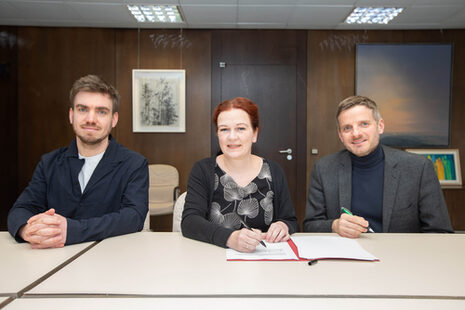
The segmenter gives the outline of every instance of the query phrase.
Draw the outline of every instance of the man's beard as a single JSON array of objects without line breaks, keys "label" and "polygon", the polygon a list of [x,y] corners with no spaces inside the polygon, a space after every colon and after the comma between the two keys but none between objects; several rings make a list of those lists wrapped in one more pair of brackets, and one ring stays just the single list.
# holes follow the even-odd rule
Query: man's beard
[{"label": "man's beard", "polygon": [[76,136],[83,144],[90,145],[97,145],[101,143],[103,141],[107,139],[111,132],[111,128],[109,129],[100,136],[94,137],[96,136],[89,136],[83,135],[79,133],[78,132],[73,123],[73,129]]},{"label": "man's beard", "polygon": [[106,139],[107,139],[109,135],[108,135],[101,137],[96,138],[94,137],[87,137],[80,135],[76,134],[76,135],[81,142],[88,145],[96,145],[100,143]]}]

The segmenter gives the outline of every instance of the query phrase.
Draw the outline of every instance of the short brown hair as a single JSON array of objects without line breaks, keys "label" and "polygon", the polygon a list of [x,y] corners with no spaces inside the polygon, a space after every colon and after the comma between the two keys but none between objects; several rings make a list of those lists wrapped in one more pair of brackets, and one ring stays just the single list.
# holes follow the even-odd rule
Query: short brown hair
[{"label": "short brown hair", "polygon": [[69,99],[70,101],[70,107],[74,110],[74,100],[76,95],[81,91],[97,93],[108,95],[112,101],[113,105],[112,109],[112,113],[118,112],[119,104],[120,97],[118,92],[112,85],[108,83],[98,76],[94,75],[87,75],[75,81],[70,91]]},{"label": "short brown hair", "polygon": [[336,119],[338,129],[339,127],[339,123],[338,118],[340,114],[344,111],[349,109],[355,106],[361,105],[366,107],[372,110],[373,116],[376,122],[380,122],[381,116],[378,108],[376,103],[374,101],[367,97],[363,96],[350,96],[339,103],[337,110]]},{"label": "short brown hair", "polygon": [[236,97],[236,98],[224,101],[216,107],[213,113],[213,122],[218,130],[218,125],[217,123],[219,114],[222,112],[231,110],[232,109],[240,109],[244,111],[248,114],[252,127],[254,131],[259,127],[259,120],[258,109],[257,105],[250,100],[246,98],[240,97]]}]

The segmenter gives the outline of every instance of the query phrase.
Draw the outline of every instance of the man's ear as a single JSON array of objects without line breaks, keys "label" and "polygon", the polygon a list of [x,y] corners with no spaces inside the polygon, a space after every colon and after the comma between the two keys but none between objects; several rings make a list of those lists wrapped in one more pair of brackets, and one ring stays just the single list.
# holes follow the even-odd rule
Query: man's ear
[{"label": "man's ear", "polygon": [[69,120],[70,124],[73,124],[73,112],[74,114],[73,108],[70,108],[69,111]]},{"label": "man's ear", "polygon": [[344,143],[341,131],[339,127],[337,129],[338,136],[341,142]]},{"label": "man's ear", "polygon": [[385,126],[384,121],[382,118],[378,121],[378,132],[379,134],[383,134]]},{"label": "man's ear", "polygon": [[118,112],[114,112],[116,113],[113,113],[112,118],[112,128],[113,128],[117,125],[118,119],[119,117]]}]

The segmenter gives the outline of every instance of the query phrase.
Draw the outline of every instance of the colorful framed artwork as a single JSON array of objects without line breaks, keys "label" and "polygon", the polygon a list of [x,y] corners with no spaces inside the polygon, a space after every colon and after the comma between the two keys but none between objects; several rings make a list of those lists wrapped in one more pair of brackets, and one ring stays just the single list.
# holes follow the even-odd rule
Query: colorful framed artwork
[{"label": "colorful framed artwork", "polygon": [[185,70],[133,70],[132,76],[133,80],[133,132],[150,132],[154,133],[185,132],[186,127],[185,106]]},{"label": "colorful framed artwork", "polygon": [[459,151],[458,149],[407,149],[406,151],[423,155],[432,161],[441,186],[445,187],[450,186],[461,186],[462,182],[460,162]]}]

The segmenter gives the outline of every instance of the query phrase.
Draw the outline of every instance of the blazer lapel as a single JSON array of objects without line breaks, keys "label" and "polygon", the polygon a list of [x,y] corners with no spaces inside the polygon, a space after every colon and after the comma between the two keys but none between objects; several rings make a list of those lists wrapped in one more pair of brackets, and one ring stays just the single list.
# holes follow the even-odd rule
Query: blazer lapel
[{"label": "blazer lapel", "polygon": [[339,198],[340,208],[344,207],[345,208],[351,210],[351,191],[352,187],[351,183],[352,177],[352,169],[350,157],[345,151],[341,155],[341,159],[339,163],[340,167],[338,171],[338,178]]},{"label": "blazer lapel", "polygon": [[117,152],[117,148],[115,140],[110,136],[110,141],[105,153],[101,159],[99,163],[95,169],[89,181],[84,190],[83,195],[85,195],[103,178],[108,174],[119,164],[121,160],[118,156]]},{"label": "blazer lapel", "polygon": [[85,195],[92,189],[94,185],[98,183],[98,181],[105,177],[107,174],[111,172],[118,163],[116,162],[106,162],[103,157],[92,174],[91,179],[90,177],[89,181],[84,190],[83,195]]},{"label": "blazer lapel", "polygon": [[391,156],[389,149],[383,147],[385,156],[384,180],[383,203],[383,232],[388,232],[389,227],[392,213],[395,201],[397,190],[399,182],[398,182],[400,170],[397,167],[397,160]]},{"label": "blazer lapel", "polygon": [[66,176],[70,178],[70,181],[66,180],[62,180],[63,184],[68,184],[68,181],[72,185],[70,188],[66,187],[66,191],[69,191],[70,197],[76,197],[77,200],[82,194],[81,189],[78,178],[79,172],[80,172],[85,161],[84,159],[79,159],[77,150],[76,139],[73,139],[65,153],[65,159],[59,164],[64,165],[69,168],[69,175]]}]

